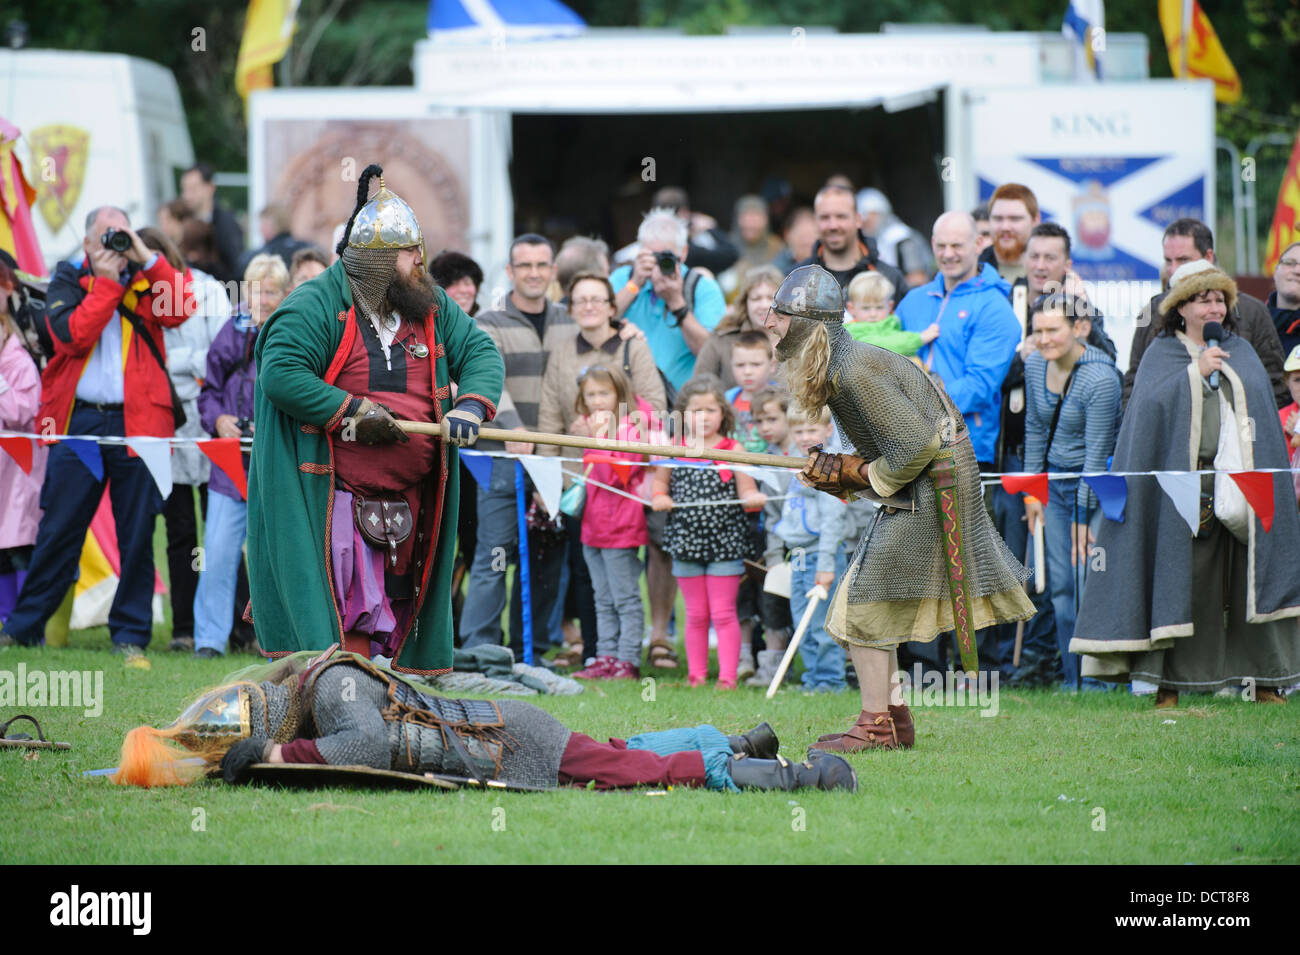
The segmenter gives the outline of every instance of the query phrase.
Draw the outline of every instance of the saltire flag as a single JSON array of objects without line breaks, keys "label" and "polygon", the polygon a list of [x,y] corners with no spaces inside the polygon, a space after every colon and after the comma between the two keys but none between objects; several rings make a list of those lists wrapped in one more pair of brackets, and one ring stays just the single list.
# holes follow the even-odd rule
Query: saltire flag
[{"label": "saltire flag", "polygon": [[272,67],[282,59],[290,46],[296,26],[296,15],[300,0],[250,0],[236,66],[235,82],[238,93],[246,104],[249,93],[257,89],[267,89],[273,86]]},{"label": "saltire flag", "polygon": [[586,22],[559,0],[430,0],[427,21],[429,37],[436,42],[480,44],[574,36],[586,30]]},{"label": "saltire flag", "polygon": [[1105,46],[1105,20],[1103,0],[1069,0],[1061,31],[1074,44],[1075,58],[1075,81],[1101,80],[1103,75],[1101,54]]},{"label": "saltire flag", "polygon": [[[1215,85],[1216,102],[1232,104],[1240,100],[1242,93],[1241,81],[1208,19],[1196,0],[1158,0],[1158,14],[1164,36],[1173,74],[1177,78],[1203,78],[1212,80]],[[1190,6],[1190,14],[1185,21],[1186,8]]]},{"label": "saltire flag", "polygon": [[1298,134],[1279,191],[1269,235],[1265,268],[1265,273],[1271,273],[1275,270],[1283,252],[1289,245],[1300,240],[1300,134]]}]

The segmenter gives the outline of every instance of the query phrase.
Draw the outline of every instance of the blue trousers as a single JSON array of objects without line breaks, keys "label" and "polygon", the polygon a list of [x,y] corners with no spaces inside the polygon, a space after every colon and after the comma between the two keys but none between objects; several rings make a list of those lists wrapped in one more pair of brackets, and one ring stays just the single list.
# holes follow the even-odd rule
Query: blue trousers
[{"label": "blue trousers", "polygon": [[1088,569],[1089,558],[1076,565],[1071,565],[1071,524],[1075,514],[1075,496],[1078,479],[1051,482],[1049,500],[1045,515],[1045,553],[1048,589],[1054,610],[1056,638],[1064,673],[1064,683],[1075,688],[1082,684],[1096,688],[1109,689],[1099,681],[1081,679],[1080,656],[1067,651],[1075,628],[1078,604]]},{"label": "blue trousers", "polygon": [[210,648],[225,653],[232,626],[231,609],[234,605],[239,566],[242,560],[247,528],[247,504],[242,500],[235,500],[219,492],[209,490],[206,522],[203,540],[203,565],[194,599],[194,649]]},{"label": "blue trousers", "polygon": [[[800,642],[799,650],[805,669],[802,678],[803,686],[810,689],[823,683],[836,690],[845,688],[845,652],[825,631],[825,621],[829,603],[828,599],[819,602]],[[796,628],[810,601],[806,594],[814,587],[817,570],[816,552],[810,552],[804,562],[792,561],[791,584],[791,615]],[[837,583],[842,577],[846,569],[847,560],[842,550],[837,555],[834,569]],[[828,592],[833,595],[835,588],[833,583]]]},{"label": "blue trousers", "polygon": [[[144,462],[120,445],[99,445],[105,475],[97,480],[64,442],[51,446],[41,497],[42,512],[29,571],[16,605],[5,624],[6,633],[27,646],[41,642],[47,620],[57,610],[77,576],[84,539],[108,483],[121,561],[121,574],[108,619],[113,644],[147,647],[152,635],[152,598],[155,576],[153,537],[157,517],[164,502]],[[125,433],[123,413],[81,407],[74,410],[69,425],[69,434],[119,436]]]},{"label": "blue trousers", "polygon": [[[478,486],[477,540],[461,614],[460,633],[465,649],[486,645],[503,645],[501,616],[506,606],[506,571],[509,564],[518,565],[518,524],[516,511],[515,460],[494,458],[490,487]],[[548,626],[559,591],[561,565],[566,557],[566,548],[560,545],[540,554],[530,547],[530,582],[535,658],[547,650],[553,641]],[[511,644],[516,660],[522,660],[522,589],[517,577],[510,598],[510,622]]]},{"label": "blue trousers", "polygon": [[[1037,611],[1034,617],[1026,621],[1022,647],[1022,666],[1031,666],[1044,657],[1051,658],[1056,652],[1056,623],[1049,589],[1040,594],[1035,592],[1031,577],[1029,595]],[[1022,494],[1010,495],[999,485],[993,489],[993,504],[995,525],[1014,557],[1021,562],[1025,561],[1029,537]],[[1002,677],[1009,677],[1014,669],[1011,662],[1013,658],[1016,624],[1002,624],[979,633],[997,632],[997,656]],[[1016,455],[1009,452],[1004,455],[1003,471],[1016,472],[1023,470],[1023,461]],[[980,642],[981,665],[984,666],[985,644]],[[1032,552],[1029,565],[1032,571]]]}]

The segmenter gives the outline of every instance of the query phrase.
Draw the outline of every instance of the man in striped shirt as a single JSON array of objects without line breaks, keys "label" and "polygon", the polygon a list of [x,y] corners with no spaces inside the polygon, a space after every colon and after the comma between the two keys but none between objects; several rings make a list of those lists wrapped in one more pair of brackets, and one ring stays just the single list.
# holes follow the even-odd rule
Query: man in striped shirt
[{"label": "man in striped shirt", "polygon": [[[536,430],[542,379],[547,356],[558,335],[572,334],[572,319],[564,308],[548,301],[545,294],[554,274],[554,249],[544,236],[529,233],[517,237],[512,244],[507,272],[513,288],[500,307],[477,314],[476,323],[494,340],[505,362],[505,383],[496,417],[500,428]],[[500,615],[505,608],[506,567],[518,564],[518,532],[515,484],[516,461],[508,458],[493,458],[490,484],[477,487],[477,541],[459,627],[464,649],[503,643]],[[530,580],[534,651],[538,659],[552,640],[544,628],[559,595],[560,567],[566,551],[561,546],[530,550]],[[511,599],[510,634],[515,660],[523,659],[521,587],[517,576]],[[532,454],[533,443],[478,441],[477,450]]]}]

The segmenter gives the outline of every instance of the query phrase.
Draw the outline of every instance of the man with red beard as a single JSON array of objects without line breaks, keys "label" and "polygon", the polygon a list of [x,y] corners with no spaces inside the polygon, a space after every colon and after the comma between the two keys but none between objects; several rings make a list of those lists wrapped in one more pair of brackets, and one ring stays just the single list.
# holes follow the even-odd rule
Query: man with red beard
[{"label": "man with red beard", "polygon": [[[256,430],[249,477],[248,552],[252,619],[263,650],[272,657],[339,644],[366,657],[385,656],[399,672],[427,675],[450,670],[452,653],[451,588],[459,474],[456,445],[473,444],[481,422],[494,416],[504,380],[503,361],[492,341],[423,270],[424,242],[411,207],[384,187],[367,202],[370,181],[383,170],[369,165],[360,180],[357,206],[337,250],[342,257],[319,277],[295,290],[267,321],[257,339]],[[394,419],[449,423],[450,440],[404,434]],[[449,393],[452,380],[459,385],[454,407]]]},{"label": "man with red beard", "polygon": [[855,276],[861,272],[878,271],[893,283],[893,302],[901,302],[909,287],[901,271],[879,260],[875,247],[862,230],[855,194],[851,187],[827,183],[814,197],[814,212],[819,236],[810,256],[795,266],[819,265],[831,273],[844,291]]},{"label": "man with red beard", "polygon": [[1027,269],[1022,259],[1032,230],[1041,220],[1038,203],[1033,192],[1025,186],[1017,183],[1004,183],[995,190],[989,202],[989,216],[992,232],[992,245],[984,249],[979,262],[993,264],[1003,278],[1014,285],[1025,280]]}]

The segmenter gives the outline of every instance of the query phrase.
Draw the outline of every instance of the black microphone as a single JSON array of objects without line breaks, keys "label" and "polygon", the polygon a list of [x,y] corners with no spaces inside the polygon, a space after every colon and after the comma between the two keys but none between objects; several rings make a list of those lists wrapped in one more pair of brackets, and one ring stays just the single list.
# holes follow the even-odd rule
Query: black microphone
[{"label": "black microphone", "polygon": [[[1219,347],[1224,333],[1222,324],[1218,322],[1207,322],[1203,329],[1203,337],[1208,347]],[[1209,377],[1209,385],[1211,389],[1218,390],[1220,385],[1219,378],[1221,373],[1216,368]]]}]

